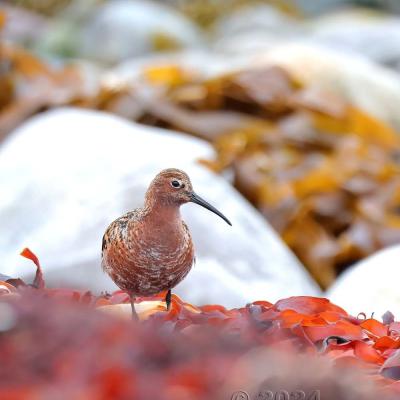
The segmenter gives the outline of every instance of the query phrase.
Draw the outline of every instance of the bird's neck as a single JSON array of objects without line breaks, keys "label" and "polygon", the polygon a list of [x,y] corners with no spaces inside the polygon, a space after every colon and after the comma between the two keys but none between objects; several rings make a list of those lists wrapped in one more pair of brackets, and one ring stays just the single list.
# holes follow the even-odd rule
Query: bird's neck
[{"label": "bird's neck", "polygon": [[158,204],[156,203],[147,209],[147,218],[150,222],[155,224],[159,226],[173,225],[181,222],[180,206],[173,204],[172,205]]}]

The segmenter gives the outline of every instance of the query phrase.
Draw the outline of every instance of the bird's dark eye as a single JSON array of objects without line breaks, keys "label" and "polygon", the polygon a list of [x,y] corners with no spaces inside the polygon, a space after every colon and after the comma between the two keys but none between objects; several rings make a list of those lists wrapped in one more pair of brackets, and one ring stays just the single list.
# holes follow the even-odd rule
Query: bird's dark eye
[{"label": "bird's dark eye", "polygon": [[177,180],[173,180],[172,182],[171,180],[171,185],[175,188],[179,188],[181,185],[179,181]]}]

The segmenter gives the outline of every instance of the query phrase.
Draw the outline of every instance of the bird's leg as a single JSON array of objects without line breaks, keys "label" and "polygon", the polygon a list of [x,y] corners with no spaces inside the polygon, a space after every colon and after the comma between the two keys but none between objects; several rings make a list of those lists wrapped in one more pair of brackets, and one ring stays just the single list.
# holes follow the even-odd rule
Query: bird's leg
[{"label": "bird's leg", "polygon": [[139,320],[137,313],[135,309],[134,300],[135,302],[135,295],[134,295],[130,293],[130,300],[132,312],[132,320],[137,321]]},{"label": "bird's leg", "polygon": [[166,295],[165,299],[167,311],[170,309],[171,301],[171,289],[169,289]]}]

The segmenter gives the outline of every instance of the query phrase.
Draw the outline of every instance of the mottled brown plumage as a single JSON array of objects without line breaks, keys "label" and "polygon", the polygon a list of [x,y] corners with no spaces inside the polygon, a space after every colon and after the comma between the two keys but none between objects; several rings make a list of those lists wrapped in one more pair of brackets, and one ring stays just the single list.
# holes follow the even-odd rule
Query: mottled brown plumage
[{"label": "mottled brown plumage", "polygon": [[135,318],[134,300],[136,296],[148,296],[167,290],[166,302],[169,309],[171,289],[184,279],[192,267],[195,258],[193,244],[189,230],[180,215],[180,205],[189,202],[194,202],[214,212],[230,224],[228,220],[217,210],[194,193],[191,182],[186,173],[176,169],[167,169],[159,173],[151,183],[146,193],[144,207],[127,213],[111,223],[104,234],[102,246],[102,266],[116,284],[130,295],[133,315]]}]

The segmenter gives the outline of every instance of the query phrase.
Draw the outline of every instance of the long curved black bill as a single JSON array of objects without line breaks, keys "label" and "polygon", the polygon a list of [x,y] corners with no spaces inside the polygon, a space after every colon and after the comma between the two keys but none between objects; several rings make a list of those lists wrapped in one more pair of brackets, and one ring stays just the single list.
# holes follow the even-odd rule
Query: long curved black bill
[{"label": "long curved black bill", "polygon": [[205,208],[214,213],[224,220],[227,223],[231,226],[232,226],[231,222],[220,212],[214,207],[207,202],[195,193],[193,191],[190,196],[191,200],[191,202],[195,203]]}]

